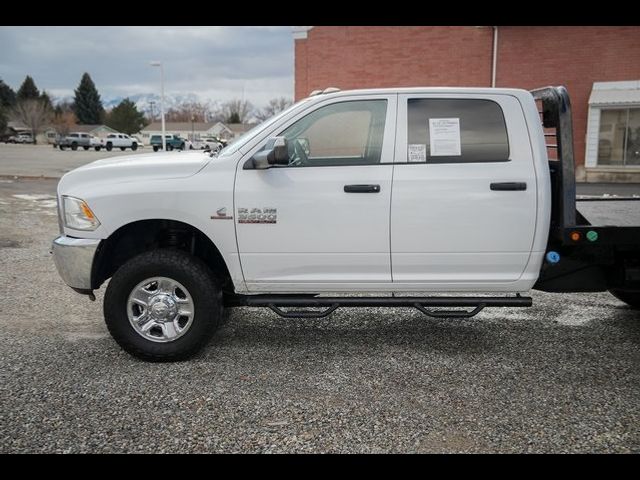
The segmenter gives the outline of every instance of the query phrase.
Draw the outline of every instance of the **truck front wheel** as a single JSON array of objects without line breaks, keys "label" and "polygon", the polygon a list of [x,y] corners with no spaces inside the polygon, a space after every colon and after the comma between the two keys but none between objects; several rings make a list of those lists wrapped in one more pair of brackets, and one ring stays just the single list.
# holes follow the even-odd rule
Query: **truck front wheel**
[{"label": "truck front wheel", "polygon": [[116,271],[108,285],[104,300],[104,315],[107,326],[112,336],[123,349],[134,356],[148,361],[177,361],[187,359],[199,351],[211,337],[221,322],[223,305],[222,294],[207,266],[197,258],[179,250],[159,249],[140,254],[127,262]]},{"label": "truck front wheel", "polygon": [[640,291],[611,290],[610,289],[610,293],[617,298],[627,304],[636,309],[640,309]]}]

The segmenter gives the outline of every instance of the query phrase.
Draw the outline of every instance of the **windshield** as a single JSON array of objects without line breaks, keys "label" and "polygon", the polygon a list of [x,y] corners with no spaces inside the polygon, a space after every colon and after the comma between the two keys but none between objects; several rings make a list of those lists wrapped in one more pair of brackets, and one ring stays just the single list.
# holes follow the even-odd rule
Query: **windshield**
[{"label": "windshield", "polygon": [[256,135],[263,131],[303,103],[304,103],[311,98],[306,98],[296,103],[274,116],[257,125],[232,141],[220,151],[218,155],[235,152]]}]

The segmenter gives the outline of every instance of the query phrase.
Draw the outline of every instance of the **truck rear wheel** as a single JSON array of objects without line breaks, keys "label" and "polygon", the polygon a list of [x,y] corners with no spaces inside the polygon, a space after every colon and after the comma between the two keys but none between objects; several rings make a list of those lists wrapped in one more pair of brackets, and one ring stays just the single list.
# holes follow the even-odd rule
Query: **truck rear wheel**
[{"label": "truck rear wheel", "polygon": [[106,145],[106,149],[107,151],[111,151],[113,147],[113,144],[110,142],[109,141]]},{"label": "truck rear wheel", "polygon": [[223,314],[222,293],[207,266],[197,258],[179,250],[159,249],[138,255],[119,268],[110,281],[104,297],[104,315],[107,326],[112,336],[123,349],[132,355],[145,360],[162,362],[184,360],[194,355],[205,345],[220,324]]},{"label": "truck rear wheel", "polygon": [[159,150],[159,147],[154,145],[153,147],[153,151],[156,152]]},{"label": "truck rear wheel", "polygon": [[640,291],[611,290],[610,291],[611,294],[620,300],[634,308],[640,309]]}]

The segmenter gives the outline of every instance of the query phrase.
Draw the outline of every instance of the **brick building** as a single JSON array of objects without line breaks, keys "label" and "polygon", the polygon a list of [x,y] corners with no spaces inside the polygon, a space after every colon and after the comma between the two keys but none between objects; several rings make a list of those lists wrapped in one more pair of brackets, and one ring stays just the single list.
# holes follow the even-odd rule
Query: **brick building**
[{"label": "brick building", "polygon": [[318,26],[293,28],[295,43],[295,100],[306,97],[311,91],[331,86],[343,89],[406,86],[490,86],[532,89],[536,87],[561,84],[567,87],[572,100],[574,125],[574,142],[578,179],[584,181],[640,181],[640,27],[537,27],[509,26],[413,27]]}]

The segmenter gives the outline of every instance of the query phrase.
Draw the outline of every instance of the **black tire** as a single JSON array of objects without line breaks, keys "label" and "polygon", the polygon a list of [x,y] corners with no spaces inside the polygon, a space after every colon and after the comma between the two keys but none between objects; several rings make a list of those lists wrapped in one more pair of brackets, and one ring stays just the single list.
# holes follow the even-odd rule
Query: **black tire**
[{"label": "black tire", "polygon": [[179,148],[179,150],[183,151],[184,149],[185,151],[185,145],[186,144],[182,143]]},{"label": "black tire", "polygon": [[106,149],[107,151],[111,151],[113,147],[113,144],[110,142],[109,141],[106,145]]},{"label": "black tire", "polygon": [[101,147],[97,146],[93,148],[95,148],[96,149],[94,150],[99,152],[101,149]]},{"label": "black tire", "polygon": [[167,144],[167,151],[171,151],[173,150],[173,146],[169,144],[168,146]]},{"label": "black tire", "polygon": [[75,142],[74,141],[71,145],[71,149],[74,151],[76,151],[78,147],[77,143]]},{"label": "black tire", "polygon": [[153,151],[156,152],[159,150],[159,147],[155,145],[153,147]]},{"label": "black tire", "polygon": [[64,151],[66,147],[64,146],[59,146],[58,148],[62,151]]},{"label": "black tire", "polygon": [[[168,362],[188,359],[204,347],[221,323],[223,316],[223,307],[222,292],[208,267],[199,259],[179,250],[159,249],[140,254],[127,262],[116,271],[108,285],[104,299],[104,313],[106,324],[112,336],[123,349],[135,357],[154,362]],[[149,340],[137,333],[131,325],[127,313],[127,300],[134,287],[146,279],[155,276],[164,276],[179,281],[189,292],[194,302],[194,315],[192,324],[185,334],[173,341],[165,343],[160,343]]]},{"label": "black tire", "polygon": [[131,147],[132,151],[136,151],[138,147],[138,144],[134,142]]},{"label": "black tire", "polygon": [[88,146],[83,146],[83,149],[86,151],[88,151],[90,147]]},{"label": "black tire", "polygon": [[120,147],[121,152],[122,151],[125,151],[126,149],[126,147]]},{"label": "black tire", "polygon": [[640,291],[632,291],[614,290],[610,290],[610,293],[617,298],[630,306],[635,309],[640,309]]}]

